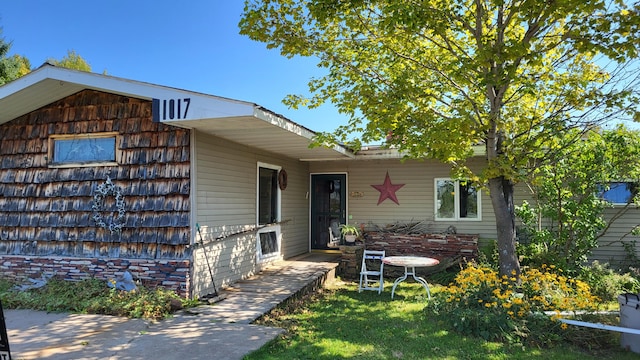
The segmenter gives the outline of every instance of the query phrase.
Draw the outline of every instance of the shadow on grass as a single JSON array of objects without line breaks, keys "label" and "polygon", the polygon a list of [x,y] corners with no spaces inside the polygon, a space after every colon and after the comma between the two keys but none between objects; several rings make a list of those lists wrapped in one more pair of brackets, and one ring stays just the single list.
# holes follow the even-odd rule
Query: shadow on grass
[{"label": "shadow on grass", "polygon": [[[619,351],[608,355],[592,357],[581,350],[569,347],[546,349],[525,348],[465,337],[447,330],[447,325],[427,319],[424,309],[428,301],[423,287],[415,283],[401,283],[396,290],[395,300],[391,300],[389,287],[381,294],[369,291],[358,293],[357,286],[347,283],[339,287],[300,301],[262,319],[262,324],[287,328],[287,333],[245,359],[442,359],[585,359],[594,358],[638,359],[638,355]],[[438,287],[434,286],[431,294],[437,297]]]}]

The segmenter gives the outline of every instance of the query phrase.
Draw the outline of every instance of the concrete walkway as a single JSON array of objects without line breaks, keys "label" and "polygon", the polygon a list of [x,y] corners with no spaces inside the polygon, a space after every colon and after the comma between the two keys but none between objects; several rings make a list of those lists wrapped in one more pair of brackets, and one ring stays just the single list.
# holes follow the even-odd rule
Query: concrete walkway
[{"label": "concrete walkway", "polygon": [[27,310],[4,310],[13,360],[48,359],[116,359],[120,360],[137,359],[171,360],[206,359],[240,359],[283,333],[284,329],[252,325],[255,320],[289,298],[301,292],[315,289],[334,279],[339,259],[338,254],[313,253],[274,264],[252,278],[238,282],[219,292],[227,298],[213,305],[204,305],[181,312],[169,319],[157,322],[98,315],[58,314]]}]

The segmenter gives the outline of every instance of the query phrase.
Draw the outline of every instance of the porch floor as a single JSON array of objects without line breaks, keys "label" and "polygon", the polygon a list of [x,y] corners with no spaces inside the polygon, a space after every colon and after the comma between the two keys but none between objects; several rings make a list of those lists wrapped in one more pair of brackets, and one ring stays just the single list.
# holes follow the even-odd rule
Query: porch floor
[{"label": "porch floor", "polygon": [[247,279],[239,281],[219,291],[219,295],[226,298],[212,305],[204,305],[189,309],[189,312],[205,317],[210,320],[219,323],[249,324],[287,300],[297,295],[316,290],[331,282],[335,279],[335,273],[340,261],[340,253],[328,251],[315,251],[289,259],[272,263],[259,273]]}]

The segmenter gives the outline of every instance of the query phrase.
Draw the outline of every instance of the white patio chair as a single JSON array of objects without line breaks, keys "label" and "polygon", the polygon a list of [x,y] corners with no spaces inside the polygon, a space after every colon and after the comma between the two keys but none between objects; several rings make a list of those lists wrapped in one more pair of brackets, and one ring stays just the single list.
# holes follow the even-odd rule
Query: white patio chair
[{"label": "white patio chair", "polygon": [[369,290],[377,291],[379,295],[383,290],[384,286],[383,269],[384,265],[382,260],[385,256],[385,250],[378,251],[374,250],[364,250],[363,254],[359,285],[358,291]]},{"label": "white patio chair", "polygon": [[329,237],[329,242],[327,245],[328,247],[333,248],[338,247],[340,243],[341,236],[338,222],[332,220],[331,225],[328,229]]}]

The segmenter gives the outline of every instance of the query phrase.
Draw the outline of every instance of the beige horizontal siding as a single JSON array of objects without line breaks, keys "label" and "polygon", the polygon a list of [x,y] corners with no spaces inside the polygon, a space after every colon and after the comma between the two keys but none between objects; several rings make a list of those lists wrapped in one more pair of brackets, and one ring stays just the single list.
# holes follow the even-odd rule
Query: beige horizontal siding
[{"label": "beige horizontal siding", "polygon": [[[444,232],[451,226],[455,227],[458,233],[477,234],[481,237],[494,239],[496,235],[494,216],[490,200],[486,191],[481,192],[482,221],[436,221],[434,215],[434,178],[446,178],[450,176],[449,167],[436,161],[407,161],[403,163],[397,160],[373,160],[369,161],[341,161],[325,163],[311,163],[311,173],[339,172],[346,172],[348,177],[348,211],[351,218],[350,223],[363,223],[369,225],[384,226],[398,222],[402,223],[413,222],[425,222],[433,232]],[[396,192],[399,205],[388,199],[377,205],[380,192],[371,186],[383,184],[387,171],[392,184],[406,184]],[[355,193],[363,193],[362,197],[352,195]]]},{"label": "beige horizontal siding", "polygon": [[[639,265],[636,261],[635,264],[630,263],[631,258],[636,258],[640,257],[640,237],[636,236],[630,235],[631,230],[636,226],[640,225],[640,210],[636,207],[631,207],[625,211],[623,215],[613,222],[612,226],[608,230],[599,240],[599,247],[592,252],[591,260],[597,260],[601,262],[608,263],[615,265],[633,265],[637,267]],[[605,219],[611,219],[621,209],[620,206],[605,210]],[[624,243],[629,246],[634,250],[630,253],[625,250]]]},{"label": "beige horizontal siding", "polygon": [[[214,241],[207,243],[203,246],[197,246],[194,250],[193,255],[194,267],[193,265],[192,294],[196,297],[214,293],[214,280],[217,290],[240,279],[245,278],[255,273],[259,269],[256,267],[255,236],[250,234],[235,237],[220,241]],[[211,268],[211,274],[209,271],[209,265]],[[213,281],[211,275],[213,274]]]},{"label": "beige horizontal siding", "polygon": [[[481,246],[497,238],[495,217],[488,191],[482,190],[482,221],[434,221],[434,178],[450,178],[450,167],[436,161],[407,161],[403,163],[397,160],[373,160],[371,161],[342,161],[310,164],[310,172],[315,173],[347,172],[348,176],[348,193],[363,193],[362,197],[348,196],[348,211],[351,216],[350,223],[363,223],[369,225],[384,226],[398,222],[402,223],[423,221],[433,232],[444,232],[450,226],[455,227],[458,233],[479,234]],[[635,257],[640,256],[640,237],[625,235],[635,226],[640,225],[640,209],[633,208],[628,210],[625,216],[617,220],[599,242],[600,246],[594,250],[591,260],[620,263],[629,258],[621,240],[630,244],[636,240]],[[387,170],[393,184],[406,184],[396,192],[400,205],[388,200],[378,205],[379,192],[370,185],[383,183]],[[514,201],[519,206],[526,199],[531,199],[531,193],[524,184],[517,184],[515,188]],[[471,164],[471,168],[481,166],[482,159],[478,158],[476,164]],[[606,214],[609,219],[616,209],[609,209]]]},{"label": "beige horizontal siding", "polygon": [[[210,291],[211,279],[204,255],[208,253],[217,287],[228,284],[256,273],[262,264],[258,263],[256,234],[254,230],[256,223],[256,184],[258,162],[279,166],[286,170],[288,175],[288,186],[281,194],[281,252],[283,259],[307,252],[309,248],[308,231],[308,201],[306,197],[308,189],[308,166],[293,159],[280,157],[212,136],[196,132],[195,163],[197,176],[195,190],[196,222],[201,225],[202,234],[207,243],[206,247],[198,246],[194,253],[194,276],[193,281],[194,295],[203,295]],[[242,231],[250,231],[236,236],[225,236]]]}]

